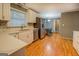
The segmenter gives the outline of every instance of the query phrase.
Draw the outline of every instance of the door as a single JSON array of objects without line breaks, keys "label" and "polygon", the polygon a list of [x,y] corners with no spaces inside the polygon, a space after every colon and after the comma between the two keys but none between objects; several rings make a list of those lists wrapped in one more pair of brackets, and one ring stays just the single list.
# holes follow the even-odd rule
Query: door
[{"label": "door", "polygon": [[59,32],[59,20],[56,20],[55,23],[55,32]]}]

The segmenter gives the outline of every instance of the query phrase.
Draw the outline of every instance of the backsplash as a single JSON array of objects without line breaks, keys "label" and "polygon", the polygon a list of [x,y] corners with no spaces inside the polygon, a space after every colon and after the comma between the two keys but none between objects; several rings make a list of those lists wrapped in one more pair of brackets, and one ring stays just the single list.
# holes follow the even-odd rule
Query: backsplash
[{"label": "backsplash", "polygon": [[3,20],[0,20],[0,32],[2,32],[6,31],[6,27],[7,21]]},{"label": "backsplash", "polygon": [[[0,19],[0,32],[6,32],[11,33],[17,32],[22,29],[20,28],[22,27],[7,27],[7,21],[3,20],[5,21],[1,21]],[[33,28],[33,24],[28,24],[25,28],[24,26],[24,30],[26,28]]]},{"label": "backsplash", "polygon": [[0,20],[0,26],[6,26],[6,25],[8,21],[2,20]]}]

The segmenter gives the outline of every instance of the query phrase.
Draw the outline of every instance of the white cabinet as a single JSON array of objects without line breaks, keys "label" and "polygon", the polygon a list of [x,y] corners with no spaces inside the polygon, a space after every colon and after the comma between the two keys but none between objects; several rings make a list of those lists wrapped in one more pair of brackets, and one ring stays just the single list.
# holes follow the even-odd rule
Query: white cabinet
[{"label": "white cabinet", "polygon": [[25,30],[27,31],[23,31],[19,33],[19,39],[27,43],[28,44],[32,43],[33,41],[33,30]]},{"label": "white cabinet", "polygon": [[2,4],[0,2],[0,20],[2,20]]},{"label": "white cabinet", "polygon": [[10,3],[0,3],[0,20],[10,20]]},{"label": "white cabinet", "polygon": [[28,23],[36,23],[36,21],[37,13],[29,9],[27,11],[28,19]]},{"label": "white cabinet", "polygon": [[10,4],[9,3],[5,3],[4,5],[3,3],[3,20],[10,20]]},{"label": "white cabinet", "polygon": [[[27,44],[29,44],[33,42],[33,29],[26,29],[22,31],[19,30],[19,31],[15,29],[16,30],[12,30],[11,33],[9,30],[10,35],[14,36],[15,37],[19,40],[21,40],[25,42]],[[13,32],[12,33],[12,31],[13,31]]]},{"label": "white cabinet", "polygon": [[73,46],[76,50],[79,55],[79,31],[74,31],[73,34]]}]

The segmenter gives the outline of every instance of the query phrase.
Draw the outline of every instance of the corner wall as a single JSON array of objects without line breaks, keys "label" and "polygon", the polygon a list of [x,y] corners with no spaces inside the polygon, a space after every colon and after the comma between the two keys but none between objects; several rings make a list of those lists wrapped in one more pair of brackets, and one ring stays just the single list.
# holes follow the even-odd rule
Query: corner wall
[{"label": "corner wall", "polygon": [[71,37],[73,37],[73,31],[79,31],[79,11],[74,11],[76,12],[70,12],[62,13],[62,14],[59,27],[59,32],[65,37],[73,38]]}]

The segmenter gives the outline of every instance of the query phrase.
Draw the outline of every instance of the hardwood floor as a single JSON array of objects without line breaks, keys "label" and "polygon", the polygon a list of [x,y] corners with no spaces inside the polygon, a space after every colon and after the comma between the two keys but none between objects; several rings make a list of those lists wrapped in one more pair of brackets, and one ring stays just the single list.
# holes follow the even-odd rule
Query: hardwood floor
[{"label": "hardwood floor", "polygon": [[30,45],[26,47],[25,55],[30,56],[78,56],[78,55],[74,48],[73,49],[72,41],[68,39],[63,39],[63,38],[60,34],[56,33],[55,33],[51,36],[47,36],[44,38],[45,39],[39,40]]}]

